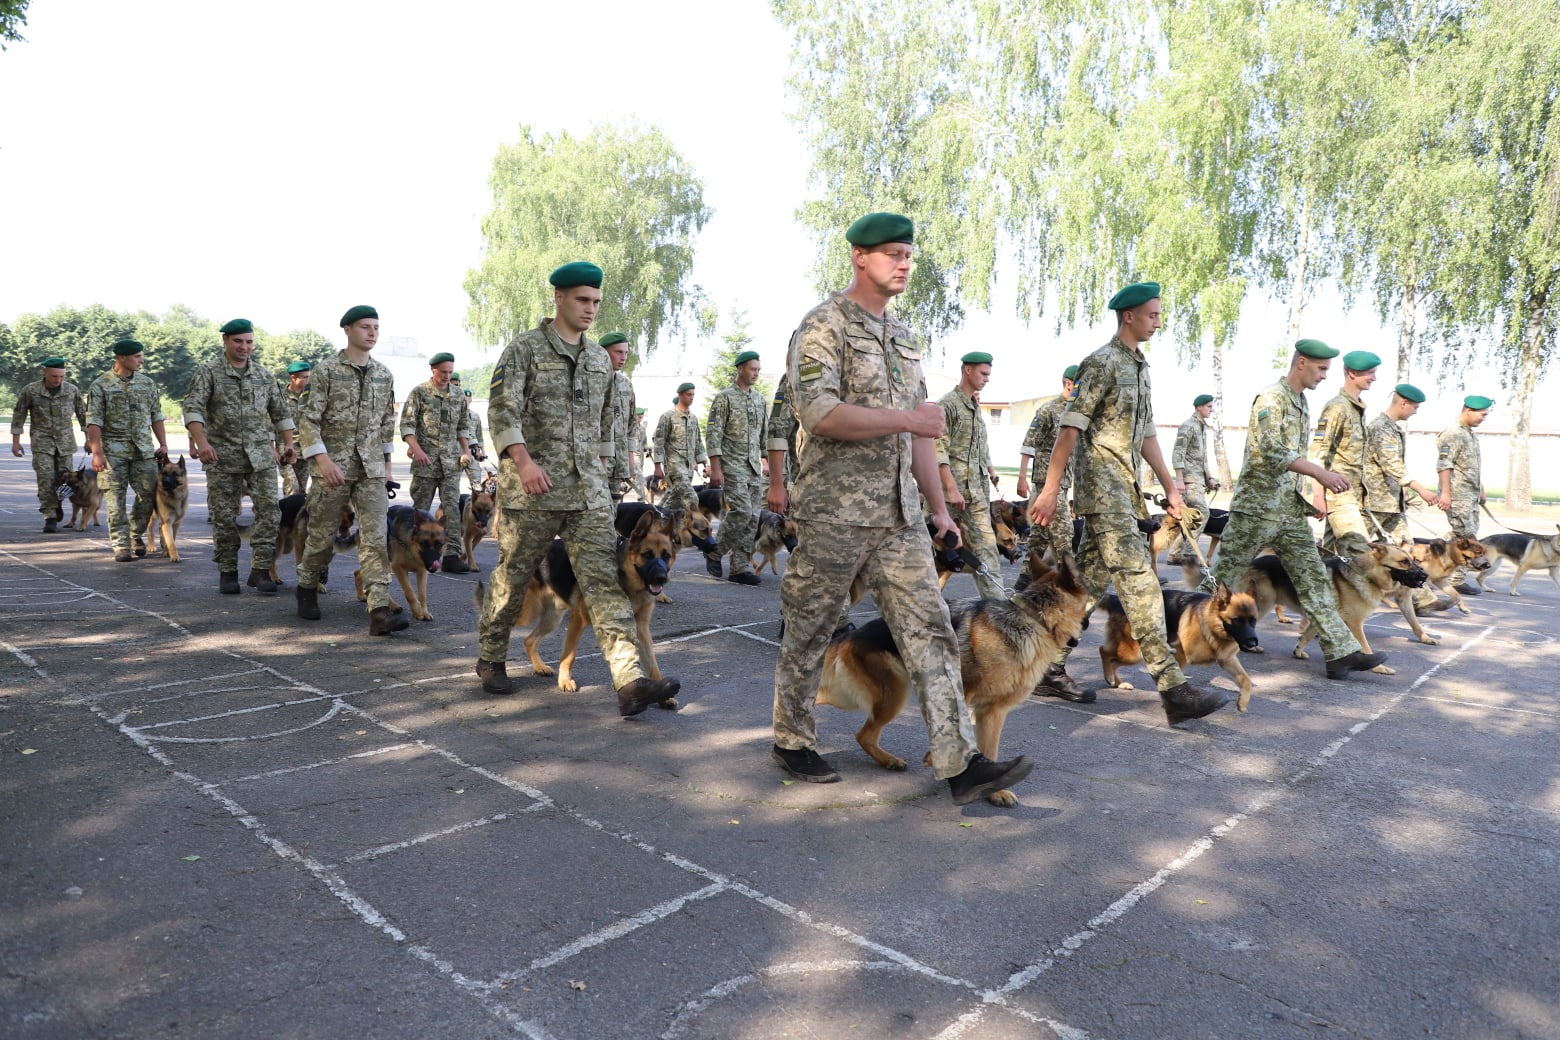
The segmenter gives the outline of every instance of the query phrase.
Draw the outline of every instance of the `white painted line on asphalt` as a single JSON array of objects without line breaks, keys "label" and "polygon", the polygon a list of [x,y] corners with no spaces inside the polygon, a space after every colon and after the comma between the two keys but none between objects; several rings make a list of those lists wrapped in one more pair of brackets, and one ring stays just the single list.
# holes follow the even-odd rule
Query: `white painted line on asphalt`
[{"label": "white painted line on asphalt", "polygon": [[8,550],[0,549],[0,554],[19,564],[53,579],[70,588],[91,594],[85,598],[99,598],[124,610],[141,614],[154,618],[188,638],[193,638],[193,633],[182,625],[154,611],[133,606],[99,591],[82,586],[28,561]]},{"label": "white painted line on asphalt", "polygon": [[1560,712],[1541,711],[1473,701],[1463,698],[1449,698],[1420,695],[1411,699],[1451,704],[1483,711],[1493,711],[1526,714],[1547,718],[1560,718]]},{"label": "white painted line on asphalt", "polygon": [[36,660],[21,649],[5,641],[0,640],[0,645],[26,667],[30,669],[40,678],[47,679],[49,675]]},{"label": "white painted line on asphalt", "polygon": [[271,779],[291,774],[350,762],[357,759],[372,757],[413,746],[403,742],[361,752],[339,758],[323,760],[298,766],[285,767],[211,783],[213,787],[221,787],[241,783]]},{"label": "white painted line on asphalt", "polygon": [[485,826],[508,819],[513,816],[536,811],[546,807],[540,803],[536,803],[515,812],[507,813],[500,813],[474,820],[468,821],[402,841],[387,844],[347,857],[342,863],[355,863],[371,861],[387,854],[416,846],[438,838]]},{"label": "white painted line on asphalt", "polygon": [[257,674],[263,669],[257,667],[234,672],[127,688],[113,690],[80,698],[67,699],[58,703],[66,705],[76,706],[120,696],[130,696],[160,690]]},{"label": "white painted line on asphalt", "polygon": [[[291,735],[309,730],[328,722],[341,712],[346,705],[338,702],[332,704],[324,714],[305,724],[291,728],[254,734],[207,737],[184,737],[162,734],[148,735],[147,739],[160,744],[174,743],[191,744],[236,743],[264,740],[280,736]],[[166,723],[143,727],[124,727],[140,733],[165,725],[184,725],[198,720],[184,720],[176,723]],[[233,712],[211,717],[218,718],[264,709],[246,709],[245,712]]]},{"label": "white painted line on asphalt", "polygon": [[[311,695],[311,696],[283,702],[276,702],[229,710],[215,713],[153,723],[132,727],[140,731],[146,731],[195,724],[219,719],[265,712],[305,704],[316,703],[335,699],[327,695],[323,696]],[[129,709],[114,716],[116,723],[124,721],[129,714]],[[296,687],[282,687],[286,689]]]}]

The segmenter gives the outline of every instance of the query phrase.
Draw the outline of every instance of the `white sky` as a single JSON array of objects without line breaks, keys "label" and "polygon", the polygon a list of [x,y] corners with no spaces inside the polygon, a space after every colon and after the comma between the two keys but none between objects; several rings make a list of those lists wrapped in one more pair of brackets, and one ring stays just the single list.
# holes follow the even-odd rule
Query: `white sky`
[{"label": "white sky", "polygon": [[[492,155],[524,125],[583,134],[594,124],[635,118],[662,127],[703,178],[713,217],[700,237],[695,278],[723,311],[745,308],[767,371],[781,368],[790,331],[816,298],[808,277],[813,248],[793,217],[808,188],[805,143],[785,114],[789,41],[759,0],[553,4],[450,1],[440,4],[338,0],[244,4],[171,0],[35,0],[21,42],[0,55],[0,322],[63,303],[158,311],[180,302],[217,321],[245,315],[273,333],[308,326],[339,340],[336,320],[348,306],[364,301],[378,307],[386,336],[413,336],[427,353],[451,349],[464,364],[478,354],[464,328],[464,273],[478,261]],[[1061,369],[1109,337],[1108,321],[1055,338],[1048,318],[1025,330],[999,288],[996,315],[973,315],[928,364],[955,370],[959,354],[981,348],[996,355],[990,401],[1050,392]],[[1276,377],[1268,361],[1286,320],[1281,301],[1249,305],[1238,355],[1227,366],[1228,415],[1239,422],[1255,389]],[[1307,311],[1305,334],[1392,358],[1397,340],[1366,311],[1349,314],[1325,291]],[[1160,421],[1178,420],[1211,375],[1176,360],[1174,344],[1164,340],[1151,353]],[[1423,409],[1413,428],[1441,426],[1465,391],[1505,397],[1494,374],[1476,369]],[[708,344],[664,344],[639,372],[698,378],[708,365]],[[1485,428],[1507,426],[1499,407]],[[1379,386],[1395,383],[1390,359]]]}]

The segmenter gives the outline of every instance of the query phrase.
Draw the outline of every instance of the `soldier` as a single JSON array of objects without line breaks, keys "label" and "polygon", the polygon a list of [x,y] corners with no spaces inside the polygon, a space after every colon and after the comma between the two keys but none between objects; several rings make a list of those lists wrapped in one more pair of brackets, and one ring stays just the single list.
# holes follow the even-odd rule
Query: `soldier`
[{"label": "soldier", "polygon": [[434,493],[438,491],[445,529],[445,543],[441,569],[446,573],[466,573],[471,570],[463,561],[462,525],[459,488],[462,471],[470,464],[470,421],[465,394],[452,386],[454,355],[443,351],[430,358],[430,380],[413,388],[402,407],[399,430],[412,463],[411,498],[416,509],[431,512]]},{"label": "soldier", "polygon": [[1363,514],[1365,503],[1365,408],[1361,396],[1375,381],[1380,361],[1378,356],[1367,351],[1353,351],[1343,356],[1344,380],[1339,393],[1325,405],[1317,421],[1309,455],[1322,469],[1335,472],[1349,480],[1351,486],[1343,492],[1318,490],[1317,508],[1325,511],[1326,525],[1322,546],[1341,556],[1352,557],[1368,551],[1372,539]]},{"label": "soldier", "polygon": [[[1446,513],[1453,535],[1476,538],[1479,525],[1479,508],[1485,504],[1486,495],[1482,482],[1480,453],[1474,429],[1483,423],[1493,405],[1491,398],[1480,395],[1466,396],[1457,423],[1440,434],[1437,438],[1439,491],[1438,504]],[[1476,583],[1461,578],[1455,587],[1462,595],[1479,595],[1481,590]]]},{"label": "soldier", "polygon": [[1209,509],[1205,493],[1215,493],[1219,488],[1219,482],[1210,469],[1211,460],[1207,440],[1207,421],[1214,408],[1214,396],[1203,393],[1194,398],[1194,412],[1179,428],[1172,452],[1171,468],[1186,507],[1197,510],[1189,525],[1192,542],[1188,543],[1184,534],[1177,534],[1169,547],[1167,562],[1173,565],[1188,564],[1196,561],[1194,547],[1208,521]]},{"label": "soldier", "polygon": [[[1407,478],[1405,465],[1406,453],[1406,438],[1401,424],[1416,413],[1425,399],[1423,392],[1411,384],[1403,383],[1395,387],[1386,409],[1367,425],[1364,458],[1365,507],[1370,513],[1375,528],[1391,541],[1408,544],[1411,539],[1406,517],[1406,491],[1413,490],[1428,504],[1439,505],[1438,497],[1418,482]],[[1413,589],[1413,602],[1417,613],[1422,616],[1429,613],[1439,598],[1427,588]]]},{"label": "soldier", "polygon": [[451,386],[460,391],[466,401],[469,420],[469,461],[466,467],[466,474],[473,492],[484,482],[485,475],[481,465],[486,459],[484,426],[480,413],[472,406],[473,394],[470,389],[461,389],[461,379],[459,375],[451,375]]},{"label": "soldier", "polygon": [[[280,516],[277,500],[277,466],[290,469],[295,455],[293,440],[295,423],[286,400],[272,373],[252,358],[255,344],[252,322],[239,317],[221,326],[222,354],[197,368],[183,402],[183,417],[190,436],[192,452],[207,470],[208,510],[213,526],[213,555],[219,571],[219,593],[239,595],[238,556],[240,541],[236,519],[246,489],[253,503],[255,518],[250,538],[252,567],[246,583],[265,595],[275,595],[278,586],[269,578],[277,546]],[[273,435],[281,440],[280,456],[273,447]]]},{"label": "soldier", "polygon": [[[1033,505],[1030,494],[1032,480],[1036,497],[1043,488],[1060,427],[1060,420],[1068,405],[1077,395],[1078,365],[1070,365],[1063,372],[1061,394],[1048,400],[1037,409],[1022,442],[1017,494]],[[1072,556],[1074,521],[1069,499],[1075,476],[1075,459],[1068,457],[1059,481],[1055,513],[1050,525],[1031,525],[1024,547],[1024,558],[1038,539],[1056,559]],[[1037,696],[1052,696],[1080,703],[1093,703],[1097,697],[1093,691],[1081,688],[1066,672],[1065,665],[1071,649],[1064,647],[1058,650],[1033,692]],[[1027,570],[1015,583],[1020,589],[1028,583]]]},{"label": "soldier", "polygon": [[29,441],[40,509],[45,518],[43,533],[55,533],[64,515],[58,495],[59,475],[70,471],[77,446],[72,425],[73,418],[86,430],[86,401],[80,390],[65,379],[66,363],[62,357],[52,357],[41,362],[42,378],[25,386],[19,395],[13,413],[11,431],[13,456],[20,458],[25,454],[21,441],[24,424],[31,424]]},{"label": "soldier", "polygon": [[995,472],[991,464],[985,421],[980,412],[978,396],[990,379],[992,355],[977,350],[961,357],[961,382],[938,401],[945,415],[945,433],[937,442],[938,474],[949,511],[959,527],[961,539],[981,564],[974,577],[979,597],[1005,599],[1008,594],[1002,583],[994,533],[991,525],[989,487],[995,484]]},{"label": "soldier", "polygon": [[731,554],[730,582],[753,587],[761,583],[751,564],[761,507],[761,483],[766,477],[767,410],[762,395],[755,387],[762,365],[756,351],[746,350],[735,357],[735,382],[714,396],[706,428],[710,486],[722,488],[727,511],[721,521],[716,550],[704,553],[708,573],[715,578],[722,577],[722,556]]},{"label": "soldier", "polygon": [[[301,414],[307,398],[312,368],[308,361],[296,360],[287,366],[288,382],[284,391],[290,414],[295,423]],[[309,462],[295,451],[295,458],[291,465],[281,465],[282,495],[286,496],[308,492]]]},{"label": "soldier", "polygon": [[679,386],[673,409],[661,415],[654,439],[654,475],[665,479],[666,491],[661,504],[668,509],[692,510],[698,507],[697,497],[692,488],[691,479],[696,470],[702,471],[708,460],[697,419],[690,413],[695,391],[694,383],[686,382]]},{"label": "soldier", "polygon": [[611,332],[602,337],[600,344],[607,352],[613,368],[613,442],[615,447],[612,472],[609,487],[614,505],[621,502],[626,492],[632,485],[632,464],[629,435],[636,407],[636,399],[631,380],[623,371],[631,352],[626,335],[621,332]]},{"label": "soldier", "polygon": [[928,758],[937,778],[948,780],[954,801],[963,804],[1024,779],[1032,767],[1027,757],[993,763],[978,752],[963,695],[958,649],[945,600],[939,595],[928,536],[915,489],[926,497],[938,537],[957,534],[938,483],[935,440],[943,431],[943,409],[927,400],[917,335],[886,310],[891,299],[904,291],[913,250],[912,221],[895,214],[869,214],[848,228],[853,276],[847,288],[809,311],[791,338],[787,370],[797,415],[806,435],[793,499],[800,540],[781,583],[781,602],[785,628],[775,670],[773,759],[788,775],[813,783],[835,782],[841,778],[816,752],[815,704],[826,646],[853,581],[860,573],[889,626],[919,697],[930,740]]},{"label": "soldier", "polygon": [[646,410],[643,406],[635,406],[629,429],[628,442],[629,456],[628,463],[630,488],[634,491],[640,501],[646,501],[647,497],[643,473],[643,462],[646,450],[646,433],[643,420]]},{"label": "soldier", "polygon": [[[140,371],[144,362],[143,345],[127,337],[113,344],[114,366],[94,380],[87,390],[86,446],[106,501],[110,540],[117,562],[130,562],[147,554],[143,535],[152,512],[159,459],[167,458],[166,438],[158,388],[152,379]],[[134,511],[127,514],[127,490],[135,491]]]},{"label": "soldier", "polygon": [[785,515],[789,507],[789,489],[795,478],[794,468],[797,451],[797,425],[795,415],[790,404],[789,373],[782,373],[775,394],[768,421],[768,438],[765,445],[768,464],[768,490],[766,496],[766,505],[772,511]]},{"label": "soldier", "polygon": [[1318,481],[1326,490],[1337,493],[1349,490],[1350,480],[1305,458],[1310,435],[1308,407],[1304,392],[1321,384],[1339,351],[1316,339],[1298,340],[1286,375],[1257,395],[1252,405],[1243,464],[1217,563],[1200,585],[1200,591],[1213,592],[1218,581],[1232,588],[1258,552],[1269,546],[1275,551],[1294,585],[1305,616],[1317,627],[1330,679],[1346,678],[1349,672],[1372,669],[1385,662],[1385,653],[1365,654],[1339,616],[1336,595],[1306,519],[1318,513],[1301,488],[1302,475]]},{"label": "soldier", "polygon": [[298,422],[303,455],[312,461],[312,485],[308,499],[309,523],[304,555],[298,567],[296,596],[300,618],[319,620],[318,583],[332,556],[342,508],[351,503],[359,525],[357,552],[372,636],[385,636],[408,627],[406,616],[392,608],[389,592],[390,574],[386,531],[389,469],[396,427],[393,376],[387,367],[370,356],[379,336],[379,317],[375,308],[358,304],[341,317],[347,347],[314,366],[309,394]]},{"label": "soldier", "polygon": [[561,535],[616,689],[620,716],[638,715],[652,704],[671,706],[681,684],[674,678],[650,679],[643,674],[633,633],[630,605],[617,579],[616,545],[608,483],[612,459],[613,375],[609,357],[586,333],[600,305],[603,273],[595,264],[574,261],[551,272],[556,315],[511,340],[494,369],[489,398],[499,462],[498,493],[504,521],[498,526],[499,558],[479,617],[477,674],[485,692],[502,695],[514,692],[505,668],[510,638],[533,573],[556,535]]}]

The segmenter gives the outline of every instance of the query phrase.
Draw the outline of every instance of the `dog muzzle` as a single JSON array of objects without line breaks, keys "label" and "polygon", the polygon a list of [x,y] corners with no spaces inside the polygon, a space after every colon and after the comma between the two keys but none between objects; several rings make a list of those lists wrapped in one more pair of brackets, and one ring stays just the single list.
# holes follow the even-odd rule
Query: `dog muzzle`
[{"label": "dog muzzle", "polygon": [[784,546],[788,552],[794,552],[796,549],[798,544],[798,540],[792,537],[788,537],[783,540]]},{"label": "dog muzzle", "polygon": [[435,558],[430,562],[425,562],[425,567],[429,573],[436,573],[440,571],[441,561],[439,558]]},{"label": "dog muzzle", "polygon": [[1404,570],[1393,568],[1388,568],[1390,576],[1398,584],[1408,588],[1421,588],[1425,583],[1428,576],[1425,570],[1417,568],[1410,570]]},{"label": "dog muzzle", "polygon": [[659,595],[663,590],[668,580],[669,574],[667,566],[661,560],[656,560],[636,568],[650,595]]}]

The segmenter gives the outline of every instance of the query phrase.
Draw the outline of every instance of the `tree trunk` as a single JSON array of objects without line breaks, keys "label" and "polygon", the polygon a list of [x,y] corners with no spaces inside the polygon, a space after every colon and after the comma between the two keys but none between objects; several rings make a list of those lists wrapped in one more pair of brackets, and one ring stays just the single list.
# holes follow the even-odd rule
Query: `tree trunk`
[{"label": "tree trunk", "polygon": [[1215,340],[1212,347],[1212,363],[1214,379],[1214,390],[1217,403],[1217,419],[1214,432],[1214,447],[1218,473],[1221,488],[1232,493],[1233,489],[1233,480],[1228,458],[1224,432],[1226,425],[1227,403],[1224,394],[1224,352],[1222,344]]},{"label": "tree trunk", "polygon": [[1397,382],[1402,383],[1411,382],[1411,370],[1417,321],[1416,265],[1412,265],[1403,283],[1400,304],[1399,338],[1397,367]]},{"label": "tree trunk", "polygon": [[1534,392],[1541,373],[1547,313],[1547,291],[1537,291],[1528,297],[1519,356],[1515,396],[1513,401],[1514,417],[1510,444],[1505,508],[1510,511],[1527,513],[1532,507],[1529,443]]},{"label": "tree trunk", "polygon": [[1301,338],[1301,321],[1306,304],[1307,284],[1307,273],[1311,232],[1310,191],[1303,188],[1302,208],[1297,236],[1295,257],[1292,266],[1293,277],[1291,295],[1287,342],[1281,345],[1280,356],[1287,358],[1297,340]]}]

